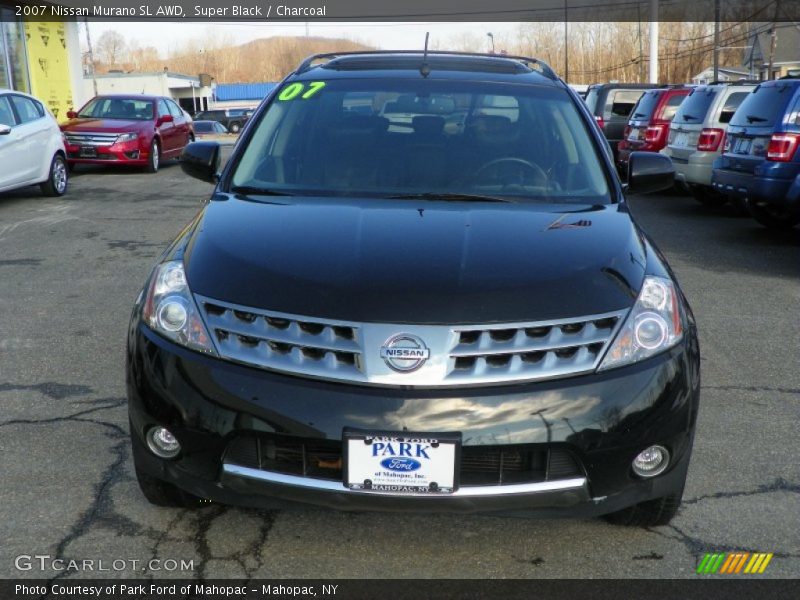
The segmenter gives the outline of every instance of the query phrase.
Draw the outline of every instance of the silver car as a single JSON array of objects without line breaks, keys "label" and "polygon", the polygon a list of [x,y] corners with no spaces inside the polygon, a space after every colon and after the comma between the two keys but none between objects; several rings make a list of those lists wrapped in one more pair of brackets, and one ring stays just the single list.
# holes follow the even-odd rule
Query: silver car
[{"label": "silver car", "polygon": [[682,103],[670,126],[667,147],[660,152],[671,158],[675,169],[675,180],[689,189],[696,199],[706,205],[722,205],[728,200],[711,187],[713,161],[723,152],[728,123],[739,105],[758,84],[751,82],[736,82],[704,85],[697,86]]}]

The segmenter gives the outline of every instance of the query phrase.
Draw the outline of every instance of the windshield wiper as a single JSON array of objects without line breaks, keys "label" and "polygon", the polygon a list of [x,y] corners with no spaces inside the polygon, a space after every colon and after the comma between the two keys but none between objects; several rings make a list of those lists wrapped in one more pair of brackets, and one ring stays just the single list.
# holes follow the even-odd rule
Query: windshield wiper
[{"label": "windshield wiper", "polygon": [[232,186],[230,189],[231,192],[239,194],[248,195],[278,196],[293,196],[294,194],[284,191],[252,186]]},{"label": "windshield wiper", "polygon": [[491,196],[455,193],[437,193],[428,192],[424,193],[396,195],[387,197],[388,199],[413,200],[417,199],[426,200],[455,201],[477,201],[490,202],[513,203],[516,201],[510,199]]},{"label": "windshield wiper", "polygon": [[683,117],[684,121],[689,120],[699,120],[699,117],[698,117],[691,115],[684,114]]},{"label": "windshield wiper", "polygon": [[642,117],[647,116],[647,113],[638,113],[638,112],[633,115],[635,119],[635,117]]},{"label": "windshield wiper", "polygon": [[758,122],[763,122],[769,120],[766,118],[760,117],[753,115],[747,115],[746,118],[747,119],[749,123]]}]

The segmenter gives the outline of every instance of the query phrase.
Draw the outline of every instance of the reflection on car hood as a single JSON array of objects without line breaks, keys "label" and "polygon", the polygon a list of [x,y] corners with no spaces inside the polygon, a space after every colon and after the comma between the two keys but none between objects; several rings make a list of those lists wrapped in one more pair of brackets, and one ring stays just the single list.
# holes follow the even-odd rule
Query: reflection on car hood
[{"label": "reflection on car hood", "polygon": [[624,208],[617,205],[594,207],[571,205],[495,204],[412,201],[273,198],[269,204],[232,196],[218,195],[206,206],[185,253],[188,281],[194,293],[239,304],[288,313],[360,322],[419,323],[480,323],[542,320],[603,313],[631,306],[644,278],[645,249],[638,231]]},{"label": "reflection on car hood", "polygon": [[62,131],[79,132],[81,131],[96,132],[121,133],[139,129],[148,126],[152,128],[152,121],[148,120],[130,120],[108,119],[86,118],[80,118],[76,119],[72,119],[61,125]]}]

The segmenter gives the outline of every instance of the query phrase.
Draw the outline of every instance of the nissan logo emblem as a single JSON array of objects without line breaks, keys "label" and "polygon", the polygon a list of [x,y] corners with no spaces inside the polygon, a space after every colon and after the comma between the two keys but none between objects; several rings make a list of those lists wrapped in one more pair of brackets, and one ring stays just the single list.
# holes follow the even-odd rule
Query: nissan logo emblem
[{"label": "nissan logo emblem", "polygon": [[417,336],[405,333],[401,333],[393,336],[384,343],[380,350],[380,356],[390,368],[398,372],[405,373],[411,372],[420,368],[428,359],[430,355],[430,351],[426,346],[422,339]]}]

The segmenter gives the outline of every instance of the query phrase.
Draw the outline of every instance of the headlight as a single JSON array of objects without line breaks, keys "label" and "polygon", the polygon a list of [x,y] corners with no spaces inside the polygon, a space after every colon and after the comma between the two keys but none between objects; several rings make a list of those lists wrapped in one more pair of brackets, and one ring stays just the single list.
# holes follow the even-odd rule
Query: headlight
[{"label": "headlight", "polygon": [[646,277],[638,298],[600,365],[599,371],[636,362],[652,356],[677,344],[682,337],[683,329],[676,288],[670,280],[658,277]]},{"label": "headlight", "polygon": [[144,305],[143,318],[150,328],[174,342],[198,351],[215,355],[216,353],[207,330],[202,320],[187,283],[183,264],[180,260],[158,264],[151,279]]},{"label": "headlight", "polygon": [[125,133],[118,136],[115,143],[122,143],[132,141],[138,139],[138,133]]}]

